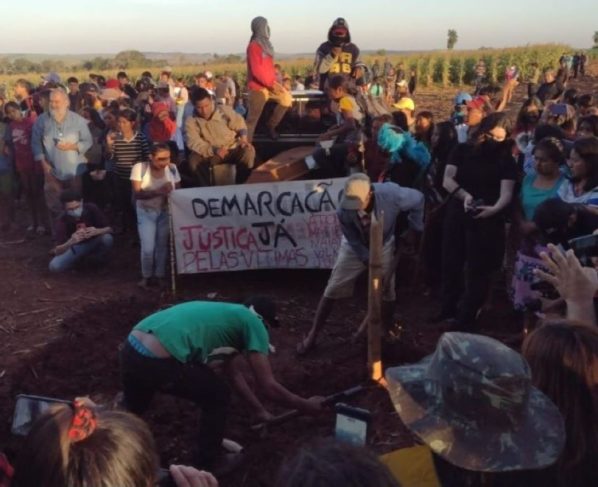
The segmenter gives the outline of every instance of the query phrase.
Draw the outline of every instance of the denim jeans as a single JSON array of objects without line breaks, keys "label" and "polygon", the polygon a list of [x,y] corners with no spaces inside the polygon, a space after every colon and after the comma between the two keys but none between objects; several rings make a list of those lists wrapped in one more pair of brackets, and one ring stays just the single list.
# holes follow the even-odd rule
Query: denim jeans
[{"label": "denim jeans", "polygon": [[49,268],[50,272],[60,273],[68,270],[83,259],[94,260],[97,262],[105,262],[113,244],[113,238],[111,234],[104,234],[75,245],[62,254],[56,256],[50,261]]},{"label": "denim jeans", "polygon": [[153,276],[160,278],[165,277],[169,232],[169,221],[167,209],[157,210],[147,209],[137,205],[137,223],[141,249],[141,264],[142,278],[149,278]]}]

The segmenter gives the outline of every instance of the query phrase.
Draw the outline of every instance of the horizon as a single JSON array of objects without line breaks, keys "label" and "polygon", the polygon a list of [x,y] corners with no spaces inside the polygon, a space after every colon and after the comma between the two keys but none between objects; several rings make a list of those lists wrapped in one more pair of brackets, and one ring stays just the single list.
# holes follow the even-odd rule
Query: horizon
[{"label": "horizon", "polygon": [[[115,54],[126,49],[152,53],[213,54],[223,55],[244,53],[249,38],[251,18],[267,11],[272,33],[271,40],[277,52],[285,55],[312,54],[326,38],[328,29],[335,18],[344,17],[349,25],[353,42],[362,50],[425,51],[446,49],[447,29],[456,29],[460,37],[455,50],[475,50],[481,47],[494,48],[516,47],[531,44],[565,44],[578,49],[590,48],[595,27],[594,18],[586,13],[594,11],[594,3],[589,0],[577,0],[573,11],[569,2],[559,1],[547,5],[541,0],[503,0],[497,10],[481,9],[474,0],[454,0],[450,3],[433,0],[408,12],[406,23],[399,4],[389,0],[379,0],[377,8],[356,0],[347,0],[341,7],[313,0],[305,0],[301,5],[288,8],[278,8],[269,0],[256,0],[249,5],[223,0],[217,4],[201,5],[191,0],[105,0],[100,4],[87,4],[70,0],[55,0],[51,5],[41,0],[29,0],[27,8],[43,15],[23,17],[18,4],[11,3],[4,7],[5,19],[15,19],[5,24],[0,36],[0,55],[26,54],[30,55],[75,56],[90,54]],[[573,28],[562,29],[565,23]],[[396,11],[396,16],[386,14]]]}]

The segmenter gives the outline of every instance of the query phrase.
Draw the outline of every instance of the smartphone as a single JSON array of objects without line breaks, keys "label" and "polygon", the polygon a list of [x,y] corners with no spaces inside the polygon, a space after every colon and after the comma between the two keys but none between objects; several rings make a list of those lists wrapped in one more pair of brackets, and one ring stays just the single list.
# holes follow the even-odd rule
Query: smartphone
[{"label": "smartphone", "polygon": [[27,435],[35,421],[52,406],[56,404],[71,404],[72,401],[65,400],[32,395],[19,394],[17,397],[11,430],[12,434],[23,436]]},{"label": "smartphone", "polygon": [[565,104],[560,103],[556,104],[550,105],[549,109],[551,114],[555,116],[566,115],[567,115],[567,105]]},{"label": "smartphone", "polygon": [[478,208],[485,205],[484,204],[484,200],[482,199],[475,199],[471,204],[466,211],[467,215],[475,216],[481,212],[482,211]]},{"label": "smartphone", "polygon": [[367,442],[368,427],[371,420],[371,414],[369,410],[353,407],[343,403],[335,404],[336,416],[335,437],[340,441],[346,442],[358,446],[364,446]]},{"label": "smartphone", "polygon": [[598,256],[598,235],[591,234],[569,240],[568,243],[570,247],[574,252],[577,257],[583,262],[588,260],[589,258]]},{"label": "smartphone", "polygon": [[160,468],[158,474],[157,481],[155,485],[158,487],[176,487],[176,483],[175,483],[173,478],[168,469]]}]

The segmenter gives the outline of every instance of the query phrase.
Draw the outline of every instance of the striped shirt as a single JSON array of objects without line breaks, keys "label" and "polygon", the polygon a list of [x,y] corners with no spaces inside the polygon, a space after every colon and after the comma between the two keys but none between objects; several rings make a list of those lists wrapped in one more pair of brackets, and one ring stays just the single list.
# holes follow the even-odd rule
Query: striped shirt
[{"label": "striped shirt", "polygon": [[144,134],[140,132],[136,132],[133,138],[129,140],[115,140],[112,149],[112,160],[114,161],[115,171],[119,178],[129,180],[132,168],[136,163],[149,161],[150,147],[147,139]]}]

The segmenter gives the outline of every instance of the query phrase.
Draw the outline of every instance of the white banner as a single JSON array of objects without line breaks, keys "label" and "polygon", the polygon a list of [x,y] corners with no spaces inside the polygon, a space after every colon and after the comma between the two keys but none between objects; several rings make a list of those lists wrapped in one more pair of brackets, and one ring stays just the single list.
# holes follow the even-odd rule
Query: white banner
[{"label": "white banner", "polygon": [[255,184],[184,189],[174,191],[171,195],[171,206],[178,273],[183,274],[277,268],[332,268],[340,245],[341,232],[336,212],[345,179],[336,179]]}]

